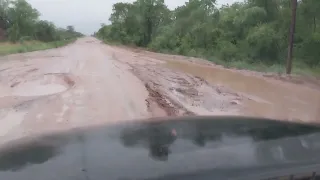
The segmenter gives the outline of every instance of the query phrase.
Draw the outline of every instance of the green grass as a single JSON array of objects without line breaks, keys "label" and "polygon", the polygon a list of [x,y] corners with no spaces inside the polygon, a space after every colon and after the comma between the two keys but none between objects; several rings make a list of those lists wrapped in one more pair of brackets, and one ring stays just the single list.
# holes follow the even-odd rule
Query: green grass
[{"label": "green grass", "polygon": [[[261,72],[270,73],[284,74],[286,70],[285,66],[281,64],[265,65],[267,64],[259,63],[251,63],[244,61],[234,61],[228,62],[214,58],[209,60],[219,65],[221,65],[227,68],[233,68],[243,70],[249,70]],[[303,63],[299,63],[299,61],[294,59],[292,69],[292,74],[307,76],[311,76],[320,77],[320,67],[312,67],[312,68]]]},{"label": "green grass", "polygon": [[116,45],[114,46],[120,45],[124,45],[120,43],[121,42],[106,40],[108,39],[100,39],[103,43],[111,45]]},{"label": "green grass", "polygon": [[[225,61],[219,58],[210,56],[204,56],[200,54],[194,55],[190,55],[189,53],[189,57],[196,57],[208,60],[218,65],[221,65],[226,68],[233,68],[241,70],[248,70],[267,73],[285,74],[286,72],[286,68],[284,64],[278,64],[268,65],[261,62],[253,63],[248,62],[243,60]],[[292,72],[292,74],[305,76],[309,76],[320,77],[320,66],[314,67],[307,66],[307,65],[300,60],[298,59],[293,59]],[[157,50],[147,49],[156,52],[168,54],[173,54],[171,55],[178,54],[168,50]]]},{"label": "green grass", "polygon": [[50,42],[47,43],[38,41],[27,41],[19,43],[1,42],[0,43],[0,56],[5,55],[11,54],[28,52],[42,50],[56,48],[64,46],[75,41],[75,39],[69,39],[71,40],[66,40]]},{"label": "green grass", "polygon": [[[248,70],[267,73],[271,73],[284,74],[286,70],[285,66],[283,64],[279,64],[267,65],[263,63],[260,62],[256,63],[250,63],[246,61],[225,61],[215,57],[212,57],[208,58],[208,56],[204,56],[195,52],[189,52],[189,57],[196,57],[206,59],[216,64],[224,66],[226,68],[233,68],[241,70]],[[314,67],[311,68],[302,62],[294,58],[293,63],[292,70],[292,74],[306,76],[320,77],[320,66]],[[154,52],[163,53],[173,55],[178,55],[180,54],[173,52],[175,51],[164,49],[153,49],[147,48],[147,50]],[[103,40],[104,43],[112,45],[121,45],[121,43],[114,41],[116,42],[112,42],[105,40]],[[132,47],[129,45],[124,45],[127,46]]]}]

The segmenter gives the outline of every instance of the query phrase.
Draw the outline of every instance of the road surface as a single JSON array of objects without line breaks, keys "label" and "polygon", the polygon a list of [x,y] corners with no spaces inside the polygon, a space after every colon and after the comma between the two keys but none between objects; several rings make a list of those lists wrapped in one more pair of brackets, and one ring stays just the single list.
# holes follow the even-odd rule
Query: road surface
[{"label": "road surface", "polygon": [[[222,83],[212,83],[203,76],[175,68],[174,63],[180,62],[178,56],[171,56],[120,47],[109,46],[92,37],[85,37],[78,40],[74,43],[62,48],[0,57],[0,142],[32,134],[78,127],[123,121],[133,121],[152,117],[171,116],[206,115],[256,115],[268,117],[268,114],[256,114],[250,110],[249,101],[265,105],[271,103],[255,94],[248,94],[238,91],[237,87],[244,87],[238,84],[234,86]],[[296,101],[306,106],[307,112],[298,112],[299,118],[308,120],[319,116],[320,99],[319,90],[309,88],[303,90],[313,97]],[[273,119],[279,117],[286,119],[291,117],[283,116],[274,107],[271,114]],[[188,59],[188,63],[209,67],[210,63]],[[284,107],[280,112],[286,112]],[[310,107],[307,103],[313,103]],[[234,73],[230,71],[224,70],[229,73]],[[218,75],[219,79],[224,79]]]}]

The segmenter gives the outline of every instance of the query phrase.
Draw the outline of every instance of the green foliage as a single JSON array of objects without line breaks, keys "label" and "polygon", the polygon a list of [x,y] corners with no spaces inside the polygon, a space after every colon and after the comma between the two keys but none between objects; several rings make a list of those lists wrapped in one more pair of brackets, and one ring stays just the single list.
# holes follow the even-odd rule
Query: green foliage
[{"label": "green foliage", "polygon": [[56,29],[53,23],[46,21],[40,21],[36,24],[35,33],[34,31],[35,38],[41,41],[48,42],[53,41],[57,39],[57,34]]},{"label": "green foliage", "polygon": [[252,58],[256,59],[265,59],[269,61],[274,62],[274,60],[278,59],[279,54],[278,41],[279,41],[277,35],[275,31],[270,24],[264,24],[253,27],[247,36],[246,40],[248,43],[251,50],[250,54]]},{"label": "green foliage", "polygon": [[228,41],[220,41],[217,48],[219,53],[220,58],[225,60],[228,61],[232,61],[236,60],[237,56],[237,54],[239,50],[236,45],[235,45],[232,43]]},{"label": "green foliage", "polygon": [[4,29],[7,39],[13,42],[19,42],[24,41],[25,37],[27,37],[30,39],[37,40],[45,42],[60,41],[58,40],[71,39],[77,37],[82,36],[82,34],[75,31],[73,26],[68,26],[67,30],[61,29],[57,29],[53,23],[47,21],[39,20],[40,13],[35,9],[25,0],[0,0],[0,34],[2,29],[3,31]]},{"label": "green foliage", "polygon": [[133,44],[146,47],[157,34],[159,34],[159,28],[165,25],[171,21],[170,16],[170,11],[165,5],[163,0],[138,0],[132,4],[128,3],[118,3],[114,4],[112,13],[109,20],[112,22],[112,26],[108,26],[102,25],[101,29],[96,33],[98,37],[112,41],[118,41],[125,44]]},{"label": "green foliage", "polygon": [[299,48],[298,51],[299,56],[303,58],[306,63],[315,66],[320,65],[319,60],[320,59],[316,59],[313,57],[320,57],[320,49],[319,51],[320,43],[320,32],[316,32],[307,38],[301,43]]},{"label": "green foliage", "polygon": [[8,12],[8,18],[9,22],[8,33],[9,39],[14,42],[18,41],[22,36],[32,36],[35,29],[36,21],[37,21],[39,16],[39,12],[35,9],[32,8],[30,4],[29,4],[24,0],[18,0],[14,1],[10,1],[11,5],[10,4],[7,14]]},{"label": "green foliage", "polygon": [[[233,65],[241,68],[250,66],[250,64],[255,67],[269,67],[274,71],[279,72],[285,63],[288,45],[288,35],[291,16],[291,0],[250,0],[217,7],[214,0],[190,0],[183,5],[171,11],[166,6],[163,0],[137,0],[132,3],[116,3],[113,7],[113,12],[110,18],[111,24],[102,26],[96,34],[99,38],[109,41],[146,47],[154,51],[202,57],[210,59],[220,59],[219,62],[226,65]],[[319,51],[320,45],[320,2],[319,0],[300,0],[298,3],[298,9],[294,50],[295,60],[301,66],[311,67],[316,68],[320,66],[320,55]]]}]

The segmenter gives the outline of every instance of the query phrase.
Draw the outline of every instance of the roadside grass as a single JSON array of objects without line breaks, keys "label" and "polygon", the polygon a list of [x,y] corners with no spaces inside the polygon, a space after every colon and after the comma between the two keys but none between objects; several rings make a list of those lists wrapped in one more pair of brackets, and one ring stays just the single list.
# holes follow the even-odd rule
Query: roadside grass
[{"label": "roadside grass", "polygon": [[[284,74],[286,73],[285,60],[283,64],[278,64],[268,65],[264,63],[260,62],[252,63],[247,61],[241,60],[225,61],[220,58],[218,58],[214,56],[204,56],[200,54],[195,54],[197,55],[187,55],[187,57],[191,57],[200,58],[206,60],[215,64],[220,65],[226,68],[232,68],[240,70],[247,70],[265,73]],[[292,72],[292,74],[302,76],[307,76],[320,77],[320,65],[315,67],[311,67],[302,62],[297,59],[293,59]],[[181,55],[179,54],[169,50],[156,50],[148,48],[146,49],[150,51],[161,53],[173,55]],[[104,42],[107,43],[109,42]]]},{"label": "roadside grass", "polygon": [[[286,73],[286,69],[285,65],[281,64],[265,65],[267,64],[259,63],[249,63],[245,61],[235,61],[227,62],[216,58],[213,58],[208,60],[216,64],[224,66],[226,68],[233,68],[241,70],[248,70],[266,73],[284,74]],[[300,75],[305,76],[309,76],[320,77],[320,66],[314,67],[310,67],[303,63],[301,63],[297,60],[293,60],[292,70],[292,74]]]},{"label": "roadside grass", "polygon": [[64,46],[75,41],[77,39],[67,39],[69,40],[65,40],[59,41],[49,42],[31,41],[26,41],[18,43],[4,42],[0,42],[0,56],[11,54],[28,52],[42,50],[56,48]]},{"label": "roadside grass", "polygon": [[[107,44],[115,46],[119,46],[123,45],[123,44],[117,41],[111,41],[106,39],[98,38],[99,39],[104,43]],[[130,47],[132,46],[129,45],[124,45]]]},{"label": "roadside grass", "polygon": [[[198,55],[190,55],[186,57],[195,57],[204,59],[214,63],[218,65],[221,65],[226,68],[233,68],[241,70],[247,70],[266,73],[282,74],[286,74],[286,69],[284,63],[282,64],[278,64],[268,65],[260,62],[254,63],[250,63],[246,61],[236,61],[238,60],[232,61],[225,61],[219,58],[213,57],[206,57],[196,54]],[[320,77],[320,65],[315,67],[312,67],[308,66],[302,62],[297,59],[293,60],[292,70],[292,74],[301,76],[305,76]],[[147,50],[153,52],[162,53],[172,55],[179,55],[178,53],[172,52],[174,51],[163,49],[165,50],[156,50],[149,48],[144,48]],[[119,42],[113,41],[104,40],[102,39],[103,42],[110,45],[118,46],[123,44]],[[137,48],[136,46],[130,45],[124,45],[125,46],[133,48]]]}]

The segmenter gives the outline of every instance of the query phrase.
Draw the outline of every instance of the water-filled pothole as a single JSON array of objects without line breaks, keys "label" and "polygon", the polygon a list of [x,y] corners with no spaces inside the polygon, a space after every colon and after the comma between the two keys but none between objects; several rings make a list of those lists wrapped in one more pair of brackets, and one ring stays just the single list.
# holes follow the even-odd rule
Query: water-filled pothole
[{"label": "water-filled pothole", "polygon": [[14,82],[8,87],[0,87],[0,109],[13,107],[18,106],[27,102],[34,102],[32,101],[38,99],[41,97],[52,95],[64,92],[71,88],[75,83],[73,79],[67,74],[44,74],[46,75],[39,76],[35,78],[24,81]]},{"label": "water-filled pothole", "polygon": [[65,74],[48,74],[41,77],[22,83],[20,83],[12,88],[12,92],[11,96],[40,96],[51,95],[63,92],[67,90],[72,86],[74,85],[74,81],[69,77]]}]

